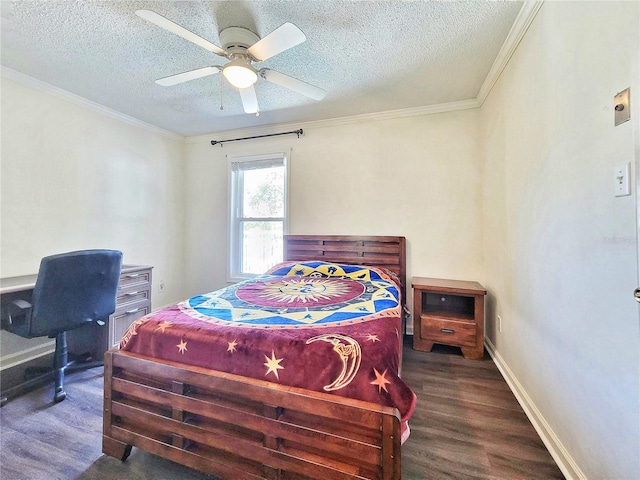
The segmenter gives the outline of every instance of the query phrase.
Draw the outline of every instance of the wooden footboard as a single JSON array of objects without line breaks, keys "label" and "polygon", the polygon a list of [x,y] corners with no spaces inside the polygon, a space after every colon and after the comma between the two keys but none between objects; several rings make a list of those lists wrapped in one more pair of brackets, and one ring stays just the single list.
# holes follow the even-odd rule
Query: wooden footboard
[{"label": "wooden footboard", "polygon": [[400,416],[397,409],[247,378],[225,373],[163,361],[119,351],[108,351],[105,356],[103,453],[125,460],[133,446],[203,472],[234,480],[243,479],[401,479],[400,430]]}]

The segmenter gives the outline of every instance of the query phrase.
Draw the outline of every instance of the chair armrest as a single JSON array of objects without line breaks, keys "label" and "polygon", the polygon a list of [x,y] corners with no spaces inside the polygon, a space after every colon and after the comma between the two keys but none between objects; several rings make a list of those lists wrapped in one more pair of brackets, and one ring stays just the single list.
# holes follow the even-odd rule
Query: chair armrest
[{"label": "chair armrest", "polygon": [[7,325],[12,325],[15,320],[21,319],[30,315],[32,307],[32,304],[24,300],[20,299],[16,299],[11,302],[7,305],[7,320],[6,318]]}]

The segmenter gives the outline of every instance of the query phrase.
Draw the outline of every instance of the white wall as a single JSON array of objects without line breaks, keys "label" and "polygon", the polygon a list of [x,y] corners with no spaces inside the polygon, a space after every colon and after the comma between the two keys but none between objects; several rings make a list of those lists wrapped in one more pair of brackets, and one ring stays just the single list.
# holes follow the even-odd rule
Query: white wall
[{"label": "white wall", "polygon": [[226,281],[227,218],[227,155],[292,151],[290,167],[290,211],[289,234],[405,235],[408,243],[408,276],[415,275],[477,280],[480,276],[482,263],[481,250],[482,211],[477,109],[443,114],[345,124],[321,124],[305,126],[303,137],[288,136],[234,143],[211,147],[209,138],[190,139],[186,145],[188,209],[186,227],[187,271],[190,293],[196,294],[224,286]]},{"label": "white wall", "polygon": [[[614,166],[627,162],[635,165],[634,142],[640,118],[637,107],[630,122],[613,127],[613,96],[629,86],[633,96],[640,95],[639,61],[640,55],[640,2],[547,2],[543,6],[481,110],[484,163],[484,281],[490,292],[486,334],[549,428],[576,463],[575,475],[593,479],[640,479],[640,374],[638,306],[631,296],[637,281],[635,195],[615,199],[613,191]],[[497,330],[495,314],[502,316],[502,333]]]},{"label": "white wall", "polygon": [[[182,161],[184,144],[182,140],[131,125],[70,100],[56,91],[36,88],[3,76],[1,88],[1,255],[1,276],[8,277],[36,273],[42,256],[85,248],[111,248],[123,251],[125,264],[152,264],[155,283],[152,298],[154,308],[183,298],[183,237],[182,233],[184,202]],[[13,361],[12,354],[43,343],[43,339],[26,340],[3,331],[0,335],[1,360]],[[165,292],[159,293],[156,287],[160,278],[165,280]]]}]

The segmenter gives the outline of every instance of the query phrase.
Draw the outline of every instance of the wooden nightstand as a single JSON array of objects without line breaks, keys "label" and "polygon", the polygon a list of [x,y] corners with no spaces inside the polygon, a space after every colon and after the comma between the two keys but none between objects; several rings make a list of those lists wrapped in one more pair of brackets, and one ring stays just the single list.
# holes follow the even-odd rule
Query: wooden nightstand
[{"label": "wooden nightstand", "polygon": [[465,358],[476,359],[482,359],[484,355],[484,297],[487,291],[482,285],[476,282],[417,277],[413,277],[412,282],[414,301],[413,320],[414,318],[413,347],[418,350],[430,351],[435,343],[451,345],[460,347]]}]

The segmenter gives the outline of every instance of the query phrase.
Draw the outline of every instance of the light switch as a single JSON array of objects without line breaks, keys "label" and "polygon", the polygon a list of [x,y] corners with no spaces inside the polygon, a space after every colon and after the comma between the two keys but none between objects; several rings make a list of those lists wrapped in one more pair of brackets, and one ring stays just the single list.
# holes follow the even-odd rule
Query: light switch
[{"label": "light switch", "polygon": [[615,183],[615,196],[618,197],[630,195],[630,164],[626,163],[618,166],[615,169],[614,179]]}]

